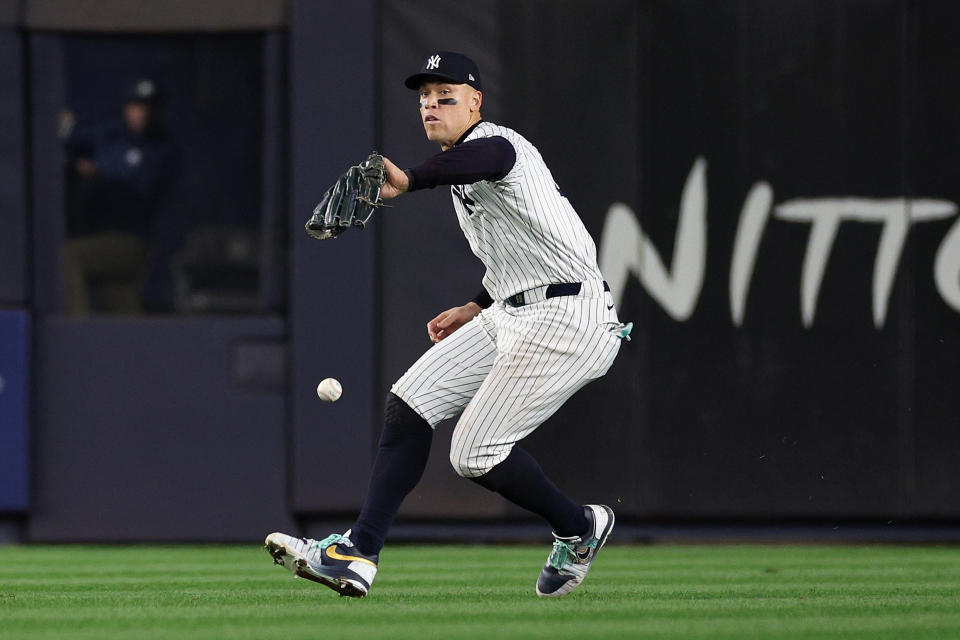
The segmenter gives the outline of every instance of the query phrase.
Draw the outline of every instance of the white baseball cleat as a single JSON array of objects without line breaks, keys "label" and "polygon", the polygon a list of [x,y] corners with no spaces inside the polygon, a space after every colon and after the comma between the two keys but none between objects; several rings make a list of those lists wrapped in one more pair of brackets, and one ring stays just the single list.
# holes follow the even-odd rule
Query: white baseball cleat
[{"label": "white baseball cleat", "polygon": [[344,535],[334,534],[320,541],[307,538],[298,538],[277,532],[269,534],[265,541],[265,548],[273,558],[275,563],[283,566],[298,576],[320,583],[338,592],[341,596],[364,597],[369,591],[378,569],[378,555],[368,556],[360,553],[349,539],[349,529]]},{"label": "white baseball cleat", "polygon": [[562,537],[554,534],[555,542],[537,582],[536,589],[537,595],[543,597],[557,597],[566,595],[575,589],[582,581],[599,551],[606,541],[614,526],[615,518],[613,510],[605,505],[585,505],[585,513],[590,525],[586,534],[579,537]]}]

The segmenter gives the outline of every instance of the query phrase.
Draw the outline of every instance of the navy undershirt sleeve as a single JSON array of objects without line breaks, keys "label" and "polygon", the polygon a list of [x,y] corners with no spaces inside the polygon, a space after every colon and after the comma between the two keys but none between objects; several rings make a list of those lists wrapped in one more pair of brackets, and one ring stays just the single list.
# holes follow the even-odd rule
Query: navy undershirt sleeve
[{"label": "navy undershirt sleeve", "polygon": [[482,288],[480,292],[472,301],[477,304],[483,309],[487,308],[493,304],[493,300],[485,288]]},{"label": "navy undershirt sleeve", "polygon": [[484,180],[500,180],[508,174],[516,162],[516,152],[512,144],[502,136],[480,138],[459,144],[428,159],[420,165],[406,170],[410,182],[409,191],[431,188],[441,185],[457,185],[470,184]]}]

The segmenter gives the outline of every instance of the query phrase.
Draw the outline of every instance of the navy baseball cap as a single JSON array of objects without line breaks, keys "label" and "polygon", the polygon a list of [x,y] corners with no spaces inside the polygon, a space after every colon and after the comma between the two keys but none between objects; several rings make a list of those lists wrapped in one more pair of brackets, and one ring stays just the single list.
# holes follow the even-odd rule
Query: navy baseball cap
[{"label": "navy baseball cap", "polygon": [[408,77],[404,83],[407,88],[414,90],[418,90],[422,83],[428,81],[445,81],[455,84],[467,84],[477,90],[482,91],[481,81],[479,71],[475,61],[462,54],[453,52],[441,51],[429,56],[424,62],[419,72]]},{"label": "navy baseball cap", "polygon": [[143,78],[136,81],[129,86],[125,94],[125,99],[127,103],[136,102],[151,105],[155,105],[161,102],[161,93],[155,81],[149,78]]}]

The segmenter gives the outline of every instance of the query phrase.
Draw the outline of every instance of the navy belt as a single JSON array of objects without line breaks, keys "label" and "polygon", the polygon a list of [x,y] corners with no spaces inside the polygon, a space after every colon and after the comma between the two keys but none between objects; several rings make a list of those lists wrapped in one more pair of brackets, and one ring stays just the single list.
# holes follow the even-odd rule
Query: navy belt
[{"label": "navy belt", "polygon": [[[578,282],[574,283],[559,283],[547,285],[545,288],[539,288],[515,294],[506,299],[504,302],[512,307],[520,307],[538,301],[539,295],[537,295],[541,289],[546,289],[541,299],[546,299],[565,296],[571,296],[578,295],[582,289],[583,283]],[[604,281],[604,291],[610,292],[609,285]]]}]

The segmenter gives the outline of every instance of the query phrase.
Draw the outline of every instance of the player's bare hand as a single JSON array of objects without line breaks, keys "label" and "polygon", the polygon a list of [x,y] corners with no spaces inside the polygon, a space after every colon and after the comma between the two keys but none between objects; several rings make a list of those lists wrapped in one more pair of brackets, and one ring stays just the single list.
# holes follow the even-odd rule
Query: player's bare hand
[{"label": "player's bare hand", "polygon": [[384,164],[386,172],[386,180],[380,191],[381,198],[386,199],[395,198],[408,190],[409,186],[409,179],[406,174],[393,163],[388,158],[384,157]]},{"label": "player's bare hand", "polygon": [[437,343],[450,335],[455,331],[478,315],[481,310],[480,306],[473,302],[470,302],[465,305],[449,309],[441,313],[427,323],[428,338],[433,342]]}]

